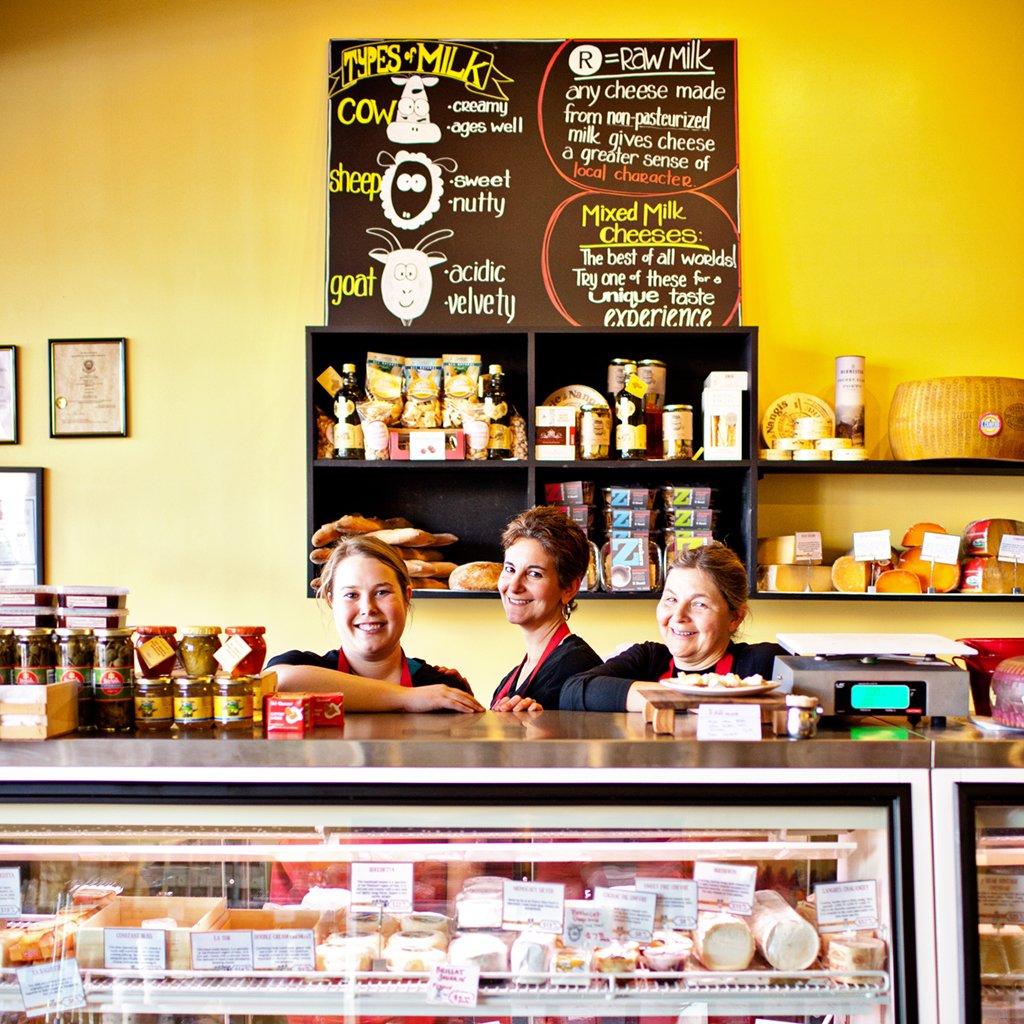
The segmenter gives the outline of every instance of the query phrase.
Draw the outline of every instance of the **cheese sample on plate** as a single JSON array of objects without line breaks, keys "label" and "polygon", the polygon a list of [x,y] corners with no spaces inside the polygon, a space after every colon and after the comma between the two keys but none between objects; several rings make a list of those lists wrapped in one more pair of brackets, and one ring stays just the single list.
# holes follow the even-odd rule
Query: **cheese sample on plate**
[{"label": "cheese sample on plate", "polygon": [[809,585],[811,592],[829,592],[833,590],[831,566],[818,565],[767,564],[758,564],[758,590],[763,592],[792,593],[804,592]]},{"label": "cheese sample on plate", "polygon": [[723,971],[745,970],[749,965],[755,952],[755,943],[749,927],[742,918],[728,913],[702,910],[698,915],[697,929],[694,933],[694,949],[701,962],[710,970]]},{"label": "cheese sample on plate", "polygon": [[758,949],[766,961],[774,968],[781,971],[802,971],[810,967],[817,958],[820,944],[816,929],[774,890],[755,891],[754,910],[751,922],[751,931]]},{"label": "cheese sample on plate", "polygon": [[[784,535],[758,539],[757,562],[762,565],[779,564],[797,564],[796,547],[796,535]],[[812,565],[819,565],[823,561],[819,558],[810,561]],[[803,559],[800,564],[806,564],[807,560]]]}]

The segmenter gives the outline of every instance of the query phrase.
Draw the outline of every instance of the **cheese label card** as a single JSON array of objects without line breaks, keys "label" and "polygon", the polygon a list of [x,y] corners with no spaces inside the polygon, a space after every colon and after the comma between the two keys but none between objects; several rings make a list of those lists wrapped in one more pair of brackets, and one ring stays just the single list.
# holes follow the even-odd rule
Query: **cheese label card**
[{"label": "cheese label card", "polygon": [[999,924],[1024,924],[1024,875],[998,875],[985,873],[977,875],[978,903],[979,920],[984,923]]},{"label": "cheese label card", "polygon": [[871,879],[834,883],[820,883],[815,886],[815,895],[818,929],[820,933],[838,932],[861,929],[877,929],[879,925],[877,901],[877,882]]},{"label": "cheese label card", "polygon": [[333,399],[341,389],[342,385],[341,378],[333,367],[329,366],[316,378],[319,384],[325,389]]},{"label": "cheese label card", "polygon": [[636,890],[655,893],[657,898],[655,917],[655,928],[663,930],[681,930],[695,928],[697,923],[697,883],[691,879],[678,879],[655,877],[638,877],[635,882]]},{"label": "cheese label card", "polygon": [[857,532],[853,533],[854,549],[854,557],[856,561],[888,561],[892,556],[890,532],[887,528],[886,530],[866,531]]},{"label": "cheese label card", "polygon": [[725,911],[742,916],[750,916],[753,911],[754,893],[756,885],[757,867],[751,866],[699,861],[694,864],[694,877],[698,887],[698,904],[700,909]]},{"label": "cheese label card", "polygon": [[921,555],[923,560],[942,564],[957,565],[959,560],[960,540],[959,534],[942,534],[930,532],[925,532],[923,536]]},{"label": "cheese label card", "polygon": [[83,985],[75,958],[47,962],[16,969],[16,976],[25,1010],[26,1016],[55,1015],[63,1011],[81,1008],[86,1005]]},{"label": "cheese label card", "polygon": [[823,557],[821,532],[796,532],[795,537],[795,558],[797,562],[810,561],[821,561]]},{"label": "cheese label card", "polygon": [[250,653],[252,647],[239,635],[233,633],[214,653],[214,657],[225,673],[230,673],[243,658]]},{"label": "cheese label card", "polygon": [[165,929],[152,929],[103,928],[104,954],[104,967],[108,969],[117,969],[166,971],[166,959],[167,933]]},{"label": "cheese label card", "polygon": [[316,959],[314,933],[312,929],[269,929],[252,931],[253,965],[255,969],[283,971],[316,971]]},{"label": "cheese label card", "polygon": [[594,903],[610,909],[612,937],[614,941],[622,942],[633,941],[642,943],[651,941],[653,934],[657,898],[655,893],[615,889],[604,887],[594,887]]},{"label": "cheese label card", "polygon": [[253,971],[253,957],[252,932],[245,930],[233,931],[192,932],[191,937],[192,969],[197,970],[238,971]]},{"label": "cheese label card", "polygon": [[480,969],[475,965],[434,964],[432,968],[428,988],[427,1003],[441,1003],[458,1006],[472,1007],[477,1005]]},{"label": "cheese label card", "polygon": [[1001,539],[997,559],[1001,561],[1024,563],[1024,535],[1018,535],[1004,534]]},{"label": "cheese label card", "polygon": [[413,865],[409,863],[352,863],[350,870],[350,885],[353,905],[369,905],[378,907],[385,911],[412,913],[413,907]]},{"label": "cheese label card", "polygon": [[151,668],[170,658],[175,655],[175,649],[164,636],[154,636],[144,642],[136,648],[139,657],[147,668]]},{"label": "cheese label card", "polygon": [[14,917],[20,916],[22,912],[20,877],[20,867],[6,867],[0,869],[0,915]]},{"label": "cheese label card", "polygon": [[561,934],[563,930],[565,895],[565,885],[558,883],[540,883],[505,881],[503,888],[503,907],[502,912],[503,928],[520,931],[539,931]]},{"label": "cheese label card", "polygon": [[573,900],[566,903],[562,940],[567,946],[585,949],[592,949],[612,941],[612,916],[610,908],[597,905],[592,901]]},{"label": "cheese label card", "polygon": [[761,723],[761,707],[756,704],[702,704],[697,707],[697,741],[731,740],[748,741],[760,741],[762,736]]}]

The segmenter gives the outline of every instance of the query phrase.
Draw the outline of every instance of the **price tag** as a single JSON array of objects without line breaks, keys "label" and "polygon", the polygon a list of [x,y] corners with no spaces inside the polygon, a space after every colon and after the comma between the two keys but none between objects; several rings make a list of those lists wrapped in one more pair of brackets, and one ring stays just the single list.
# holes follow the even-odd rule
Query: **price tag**
[{"label": "price tag", "polygon": [[518,931],[539,931],[559,934],[563,931],[564,913],[564,885],[559,883],[538,883],[505,881],[503,888],[503,928]]},{"label": "price tag", "polygon": [[937,563],[955,565],[959,562],[960,535],[954,535],[925,532],[923,536],[921,555],[923,560]]},{"label": "price tag", "polygon": [[154,636],[140,645],[137,649],[137,653],[147,668],[151,668],[175,656],[175,649],[165,636]]},{"label": "price tag", "polygon": [[562,939],[567,946],[583,949],[592,949],[612,941],[612,914],[610,908],[598,905],[591,901],[574,900],[566,903]]},{"label": "price tag", "polygon": [[892,549],[890,535],[890,530],[882,530],[855,532],[853,536],[854,546],[854,557],[856,561],[878,561],[887,562],[892,558]]},{"label": "price tag", "polygon": [[316,378],[319,384],[325,389],[333,399],[341,389],[343,383],[341,377],[333,367],[329,366]]},{"label": "price tag", "polygon": [[0,915],[15,917],[20,916],[22,912],[20,877],[20,868],[15,867],[0,868]]},{"label": "price tag", "polygon": [[818,929],[820,933],[838,932],[856,929],[875,929],[879,927],[877,900],[877,882],[871,879],[836,883],[820,883],[815,886],[815,895]]},{"label": "price tag", "polygon": [[755,866],[725,864],[716,862],[698,861],[694,866],[693,874],[698,887],[698,904],[701,909],[727,911],[744,917],[752,914],[757,871]]},{"label": "price tag", "polygon": [[1004,534],[1001,540],[998,555],[998,561],[1017,562],[1024,563],[1024,535],[1016,535]]},{"label": "price tag", "polygon": [[350,885],[353,905],[365,905],[378,907],[385,911],[405,913],[413,911],[413,865],[409,863],[352,863],[350,871]]},{"label": "price tag", "polygon": [[316,959],[314,934],[312,929],[274,929],[252,931],[253,967],[258,970],[297,971],[316,971]]},{"label": "price tag", "polygon": [[1024,875],[1000,875],[985,873],[977,876],[979,920],[986,923],[999,924],[1024,924]]},{"label": "price tag", "polygon": [[756,704],[737,704],[719,703],[698,705],[697,741],[731,740],[748,741],[759,741],[761,737],[761,707]]},{"label": "price tag", "polygon": [[480,969],[474,965],[436,964],[432,967],[426,1002],[433,1003],[443,1003],[457,1006],[472,1007],[477,1005]]},{"label": "price tag", "polygon": [[108,969],[122,968],[132,970],[141,970],[166,971],[166,955],[167,933],[162,929],[137,929],[103,928],[104,952],[104,967]]},{"label": "price tag", "polygon": [[654,893],[649,892],[622,890],[603,887],[594,887],[594,903],[610,910],[611,916],[611,930],[614,941],[648,942],[653,938],[654,920],[657,898]]},{"label": "price tag", "polygon": [[664,930],[680,930],[696,928],[697,919],[697,883],[691,879],[676,879],[638,876],[635,883],[637,891],[656,893],[657,901],[655,916],[655,927]]},{"label": "price tag", "polygon": [[253,959],[252,932],[245,930],[198,932],[191,933],[192,968],[196,970],[229,971],[253,971]]},{"label": "price tag", "polygon": [[16,976],[25,1010],[26,1016],[54,1015],[63,1011],[83,1008],[86,1004],[83,986],[76,959],[51,961],[16,969]]},{"label": "price tag", "polygon": [[214,653],[214,658],[225,672],[230,673],[241,660],[251,652],[251,647],[239,634],[232,634]]},{"label": "price tag", "polygon": [[810,561],[808,562],[821,561],[823,557],[822,541],[820,532],[796,532],[795,537],[795,557],[798,562]]}]

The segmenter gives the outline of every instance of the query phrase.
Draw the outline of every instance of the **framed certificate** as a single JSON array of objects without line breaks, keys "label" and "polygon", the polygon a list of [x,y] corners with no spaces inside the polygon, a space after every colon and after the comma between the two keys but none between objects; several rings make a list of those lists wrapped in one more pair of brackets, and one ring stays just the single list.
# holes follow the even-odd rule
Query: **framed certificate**
[{"label": "framed certificate", "polygon": [[126,363],[126,340],[122,338],[109,339],[61,339],[49,341],[50,376],[50,437],[127,436]]},{"label": "framed certificate", "polygon": [[0,584],[40,584],[44,582],[43,533],[43,468],[0,468]]},{"label": "framed certificate", "polygon": [[17,391],[16,358],[16,346],[0,346],[0,444],[18,444]]}]

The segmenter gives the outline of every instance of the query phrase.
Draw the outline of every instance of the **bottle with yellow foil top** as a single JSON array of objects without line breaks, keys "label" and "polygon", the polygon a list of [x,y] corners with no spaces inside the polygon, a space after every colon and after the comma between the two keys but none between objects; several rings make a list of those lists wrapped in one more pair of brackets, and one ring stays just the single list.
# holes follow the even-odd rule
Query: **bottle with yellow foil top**
[{"label": "bottle with yellow foil top", "polygon": [[645,459],[647,452],[645,409],[646,384],[637,374],[637,367],[635,363],[629,363],[624,368],[624,386],[615,399],[615,446],[617,457],[621,459]]}]

